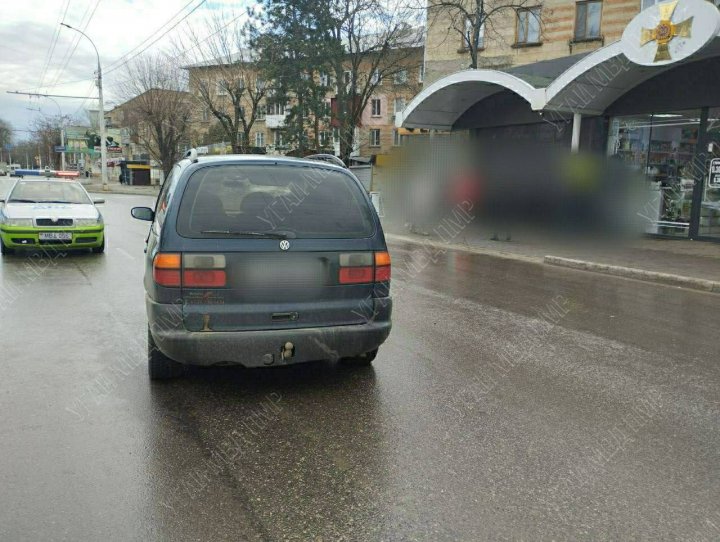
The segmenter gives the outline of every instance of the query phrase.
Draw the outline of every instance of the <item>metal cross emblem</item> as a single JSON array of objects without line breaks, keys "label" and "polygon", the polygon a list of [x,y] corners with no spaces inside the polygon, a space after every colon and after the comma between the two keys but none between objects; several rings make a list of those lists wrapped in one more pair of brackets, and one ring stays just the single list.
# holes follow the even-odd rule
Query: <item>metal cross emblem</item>
[{"label": "metal cross emblem", "polygon": [[657,51],[653,62],[655,62],[672,59],[670,55],[668,46],[674,37],[682,37],[687,38],[691,37],[691,32],[693,16],[677,24],[673,24],[671,19],[679,0],[664,3],[657,5],[660,12],[660,20],[657,26],[653,29],[641,28],[640,47],[652,41],[657,41]]}]

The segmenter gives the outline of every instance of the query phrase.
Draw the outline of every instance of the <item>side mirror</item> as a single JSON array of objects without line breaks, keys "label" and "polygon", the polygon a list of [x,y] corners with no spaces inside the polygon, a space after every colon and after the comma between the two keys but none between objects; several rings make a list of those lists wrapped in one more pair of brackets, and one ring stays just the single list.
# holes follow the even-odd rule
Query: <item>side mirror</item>
[{"label": "side mirror", "polygon": [[93,199],[93,204],[97,205],[98,204],[103,204],[105,203],[105,199]]},{"label": "side mirror", "polygon": [[151,208],[147,207],[135,207],[131,209],[131,215],[135,218],[139,220],[148,221],[153,221],[155,216],[154,212]]}]

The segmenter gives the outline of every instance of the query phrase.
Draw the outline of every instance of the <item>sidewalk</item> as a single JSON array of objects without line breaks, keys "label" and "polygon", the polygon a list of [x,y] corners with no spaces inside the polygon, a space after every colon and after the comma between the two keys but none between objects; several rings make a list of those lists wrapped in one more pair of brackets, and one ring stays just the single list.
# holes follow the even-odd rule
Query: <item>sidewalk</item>
[{"label": "sidewalk", "polygon": [[390,229],[385,236],[391,241],[430,244],[434,247],[467,251],[480,254],[541,264],[559,266],[712,292],[720,293],[720,243],[650,238],[641,238],[625,244],[591,244],[574,245],[553,239],[542,239],[531,234],[516,233],[511,241],[492,241],[488,232],[468,229],[459,233],[451,240],[444,240],[435,235],[423,235]]},{"label": "sidewalk", "polygon": [[117,181],[108,183],[108,191],[103,190],[103,185],[96,179],[88,179],[93,182],[83,182],[87,179],[80,179],[82,184],[88,192],[106,194],[110,193],[117,194],[144,195],[156,197],[159,192],[160,186],[155,185],[149,186],[132,186],[121,184]]}]

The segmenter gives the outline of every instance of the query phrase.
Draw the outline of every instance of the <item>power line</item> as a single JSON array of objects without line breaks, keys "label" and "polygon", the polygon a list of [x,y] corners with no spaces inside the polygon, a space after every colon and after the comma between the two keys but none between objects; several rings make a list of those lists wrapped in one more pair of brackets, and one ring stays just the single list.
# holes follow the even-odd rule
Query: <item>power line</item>
[{"label": "power line", "polygon": [[[53,83],[56,83],[60,78],[73,56],[77,48],[82,37],[79,34],[72,49],[64,62],[63,66],[58,73],[57,77],[55,78]],[[97,0],[93,9],[89,17],[85,23],[82,29],[83,33],[87,29],[96,11],[99,6],[101,0]],[[89,10],[90,3],[88,7]],[[81,22],[82,25],[82,19]]]},{"label": "power line", "polygon": [[44,85],[36,87],[32,87],[23,89],[20,90],[25,91],[31,91],[54,87],[57,86],[61,86],[73,84],[93,80],[91,81],[95,81],[95,77],[90,78],[85,78],[77,80],[71,81],[60,82],[53,84]]},{"label": "power line", "polygon": [[44,66],[40,80],[40,87],[44,81],[47,71],[50,65],[59,36],[60,30],[59,26],[59,22],[63,20],[69,8],[70,0],[66,0],[64,9],[61,7],[56,27],[53,33],[53,37],[51,40],[51,44],[48,50],[44,64]]},{"label": "power line", "polygon": [[105,71],[105,75],[107,75],[118,69],[124,65],[128,63],[141,54],[146,50],[153,45],[191,15],[208,0],[202,0],[195,7],[172,26],[151,42],[145,47],[139,51],[134,55],[121,63],[110,69]]},{"label": "power line", "polygon": [[[78,115],[81,109],[83,109],[87,101],[87,100],[91,98],[88,96],[80,105],[75,111],[72,116],[74,117]],[[85,94],[88,94],[91,90],[95,82],[91,82]]]},{"label": "power line", "polygon": [[141,42],[133,48],[128,51],[115,61],[106,67],[106,71],[111,70],[115,65],[119,63],[125,58],[148,41],[165,27],[169,24],[189,6],[197,0],[191,0],[186,4],[177,12],[169,19],[153,32],[146,38]]},{"label": "power line", "polygon": [[51,94],[41,93],[35,93],[15,91],[6,91],[7,93],[21,95],[26,95],[36,97],[54,97],[74,99],[81,99],[86,100],[91,97],[82,96],[64,95]]},{"label": "power line", "polygon": [[[53,84],[57,82],[62,74],[67,63],[68,58],[71,50],[74,51],[74,49],[81,38],[81,35],[73,35],[70,41],[69,45],[58,64],[63,66],[58,72],[57,76],[54,80]],[[79,25],[82,25],[85,18],[90,10],[92,0],[90,0],[87,5],[81,17]],[[58,31],[62,31],[60,27],[63,21],[61,21],[58,25]]]},{"label": "power line", "polygon": [[[178,59],[183,56],[188,52],[198,47],[203,43],[226,28],[231,24],[236,21],[241,17],[248,14],[250,8],[247,8],[237,16],[232,19],[227,23],[201,40],[194,45],[182,51],[174,57],[170,57],[174,60]],[[204,56],[202,60],[205,60]]]}]

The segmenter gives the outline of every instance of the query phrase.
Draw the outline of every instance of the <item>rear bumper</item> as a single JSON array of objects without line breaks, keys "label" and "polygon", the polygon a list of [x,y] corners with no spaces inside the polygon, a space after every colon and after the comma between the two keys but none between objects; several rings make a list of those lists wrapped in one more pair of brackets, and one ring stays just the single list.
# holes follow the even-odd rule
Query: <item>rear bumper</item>
[{"label": "rear bumper", "polygon": [[[160,304],[146,296],[148,320],[153,338],[160,351],[173,360],[190,365],[242,365],[246,367],[258,367],[356,356],[377,349],[387,338],[391,329],[390,315],[392,302],[390,298],[379,299],[383,306],[376,312],[377,318],[367,324],[278,330],[205,332],[193,332],[185,330],[182,315],[182,305]],[[281,358],[282,346],[289,341],[294,345],[294,356],[286,361]]]}]

